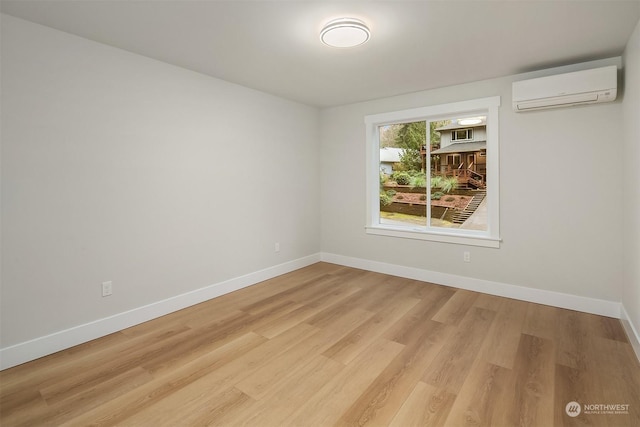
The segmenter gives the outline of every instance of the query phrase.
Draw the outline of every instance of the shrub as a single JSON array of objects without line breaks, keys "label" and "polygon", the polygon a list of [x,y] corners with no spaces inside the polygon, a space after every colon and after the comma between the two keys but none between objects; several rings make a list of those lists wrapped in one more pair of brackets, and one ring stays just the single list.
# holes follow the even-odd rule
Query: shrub
[{"label": "shrub", "polygon": [[413,188],[418,187],[425,187],[426,183],[426,175],[425,175],[421,173],[412,177],[411,181],[411,185]]},{"label": "shrub", "polygon": [[392,202],[392,198],[388,195],[385,193],[380,193],[380,206],[382,207],[390,205]]},{"label": "shrub", "polygon": [[432,175],[430,184],[431,188],[440,188],[442,184],[443,178],[442,176],[433,176]]},{"label": "shrub", "polygon": [[441,192],[436,192],[431,194],[431,199],[434,200],[439,200],[444,194]]},{"label": "shrub", "polygon": [[449,177],[442,180],[441,188],[444,193],[448,193],[456,189],[458,185],[458,181],[456,177]]},{"label": "shrub", "polygon": [[393,173],[398,173],[400,172],[407,171],[406,167],[401,163],[399,162],[393,164],[393,171],[395,171],[391,174],[393,175]]},{"label": "shrub", "polygon": [[400,173],[395,173],[393,174],[393,178],[399,186],[400,185],[409,185],[411,181],[411,177],[408,173],[404,172],[398,172]]}]

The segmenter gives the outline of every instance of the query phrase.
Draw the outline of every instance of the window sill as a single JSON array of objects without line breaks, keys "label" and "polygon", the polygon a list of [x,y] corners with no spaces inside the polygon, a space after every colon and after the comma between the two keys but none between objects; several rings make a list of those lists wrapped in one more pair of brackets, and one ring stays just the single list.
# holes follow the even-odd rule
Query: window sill
[{"label": "window sill", "polygon": [[368,234],[392,237],[413,239],[463,245],[484,247],[493,248],[499,248],[502,239],[490,237],[484,235],[480,236],[467,234],[454,235],[449,233],[438,233],[438,232],[407,228],[406,230],[402,230],[395,227],[386,227],[381,225],[379,226],[370,226],[366,227],[366,233]]}]

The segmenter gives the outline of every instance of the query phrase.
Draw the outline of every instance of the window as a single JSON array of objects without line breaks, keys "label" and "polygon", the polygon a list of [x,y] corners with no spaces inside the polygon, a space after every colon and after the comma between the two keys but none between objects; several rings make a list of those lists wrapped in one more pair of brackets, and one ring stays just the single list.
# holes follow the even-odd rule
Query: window
[{"label": "window", "polygon": [[[500,96],[366,116],[367,140],[367,233],[388,236],[490,247],[499,247],[499,221],[498,112]],[[392,172],[381,170],[381,149],[392,145],[401,152],[400,162]],[[460,128],[459,125],[472,121],[479,124],[471,128]],[[486,132],[486,140],[473,140],[474,130],[483,139]]]},{"label": "window", "polygon": [[453,141],[470,140],[473,138],[473,130],[471,129],[458,129],[452,131],[452,138],[451,138]]},{"label": "window", "polygon": [[461,163],[461,158],[460,154],[449,154],[451,155],[447,155],[447,160],[446,164],[457,168]]}]

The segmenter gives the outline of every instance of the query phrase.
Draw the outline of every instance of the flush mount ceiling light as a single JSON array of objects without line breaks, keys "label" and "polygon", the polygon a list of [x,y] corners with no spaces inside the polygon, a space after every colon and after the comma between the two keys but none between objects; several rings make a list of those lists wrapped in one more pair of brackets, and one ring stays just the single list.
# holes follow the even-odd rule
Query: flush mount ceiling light
[{"label": "flush mount ceiling light", "polygon": [[323,28],[320,33],[320,38],[323,43],[329,46],[342,48],[358,46],[368,41],[370,34],[369,29],[364,22],[354,18],[341,18],[328,22]]}]

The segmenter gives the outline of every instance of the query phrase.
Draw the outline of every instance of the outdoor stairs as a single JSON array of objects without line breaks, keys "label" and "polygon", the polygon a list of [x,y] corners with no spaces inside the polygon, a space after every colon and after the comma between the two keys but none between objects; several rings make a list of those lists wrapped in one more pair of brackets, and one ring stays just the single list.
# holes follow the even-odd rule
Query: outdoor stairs
[{"label": "outdoor stairs", "polygon": [[458,212],[454,214],[452,221],[455,224],[463,224],[476,210],[480,204],[486,196],[486,190],[480,190],[475,194],[474,194],[472,199],[464,210]]}]

